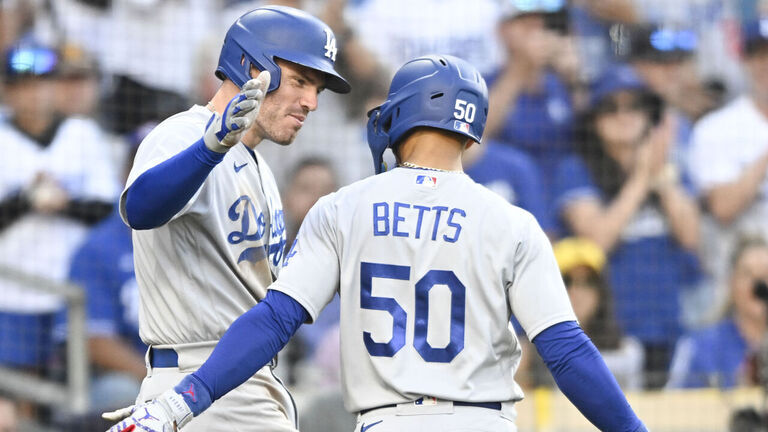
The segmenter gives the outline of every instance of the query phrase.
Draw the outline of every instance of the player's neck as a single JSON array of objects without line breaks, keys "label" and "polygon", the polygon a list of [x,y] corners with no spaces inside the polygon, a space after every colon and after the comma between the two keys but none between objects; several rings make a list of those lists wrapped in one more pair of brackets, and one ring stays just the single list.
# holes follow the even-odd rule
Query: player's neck
[{"label": "player's neck", "polygon": [[461,157],[464,150],[464,145],[461,141],[437,131],[429,130],[416,130],[398,147],[399,163],[407,162],[418,166],[450,171],[462,171],[462,162]]}]

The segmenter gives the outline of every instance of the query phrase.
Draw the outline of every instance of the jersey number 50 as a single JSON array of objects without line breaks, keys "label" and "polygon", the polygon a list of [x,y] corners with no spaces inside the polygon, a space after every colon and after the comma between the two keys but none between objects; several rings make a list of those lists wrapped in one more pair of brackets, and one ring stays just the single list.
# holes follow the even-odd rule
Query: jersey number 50
[{"label": "jersey number 50", "polygon": [[[440,270],[431,270],[418,280],[415,286],[415,312],[413,346],[426,362],[450,363],[464,348],[465,307],[465,287],[452,271]],[[392,338],[386,343],[374,342],[370,332],[364,331],[363,336],[365,345],[370,355],[375,356],[392,357],[404,347],[406,339],[407,313],[394,298],[372,296],[372,278],[380,278],[410,281],[410,267],[406,266],[361,262],[361,289],[360,306],[364,309],[387,311],[393,318]],[[449,288],[451,295],[450,341],[444,348],[435,348],[427,341],[429,314],[429,292],[436,285],[444,285]]]}]

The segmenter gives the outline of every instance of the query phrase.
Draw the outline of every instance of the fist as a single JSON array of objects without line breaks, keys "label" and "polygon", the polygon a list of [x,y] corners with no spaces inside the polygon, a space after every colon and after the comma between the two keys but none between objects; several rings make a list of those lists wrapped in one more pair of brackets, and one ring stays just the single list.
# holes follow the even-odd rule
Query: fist
[{"label": "fist", "polygon": [[222,114],[214,113],[208,123],[204,136],[204,142],[209,149],[216,152],[223,153],[239,142],[242,136],[250,127],[257,116],[271,79],[269,71],[262,71],[257,77],[246,82],[239,93],[229,101]]}]

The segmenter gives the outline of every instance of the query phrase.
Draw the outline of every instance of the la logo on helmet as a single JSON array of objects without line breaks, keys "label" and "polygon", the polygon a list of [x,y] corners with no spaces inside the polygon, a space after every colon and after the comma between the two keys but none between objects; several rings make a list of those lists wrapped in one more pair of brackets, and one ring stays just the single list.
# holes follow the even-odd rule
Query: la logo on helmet
[{"label": "la logo on helmet", "polygon": [[326,51],[324,55],[330,59],[335,62],[338,49],[336,45],[336,39],[331,30],[329,29],[324,29],[326,36],[326,45],[323,47]]}]

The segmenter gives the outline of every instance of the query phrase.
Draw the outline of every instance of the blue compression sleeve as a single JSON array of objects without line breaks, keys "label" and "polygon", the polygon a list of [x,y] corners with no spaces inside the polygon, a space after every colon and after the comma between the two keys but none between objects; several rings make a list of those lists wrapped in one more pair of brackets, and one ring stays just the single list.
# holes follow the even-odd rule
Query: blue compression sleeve
[{"label": "blue compression sleeve", "polygon": [[141,174],[127,190],[125,204],[126,218],[131,227],[138,230],[156,228],[168,222],[175,214],[179,212],[200,187],[210,172],[224,157],[225,153],[215,152],[207,148],[202,138],[176,155]]},{"label": "blue compression sleeve", "polygon": [[560,389],[585,417],[602,431],[631,432],[642,432],[647,430],[643,424],[635,414],[595,346],[575,321],[569,321],[556,324],[546,329],[536,336],[533,341],[540,355],[548,367]]},{"label": "blue compression sleeve", "polygon": [[[196,416],[205,410],[211,403],[243,383],[269,362],[285,345],[302,324],[309,319],[309,315],[303,307],[291,297],[279,291],[270,290],[262,301],[238,318],[225,333],[208,359],[196,372],[184,378],[174,389],[181,394]],[[191,384],[194,392],[189,392]]]}]

